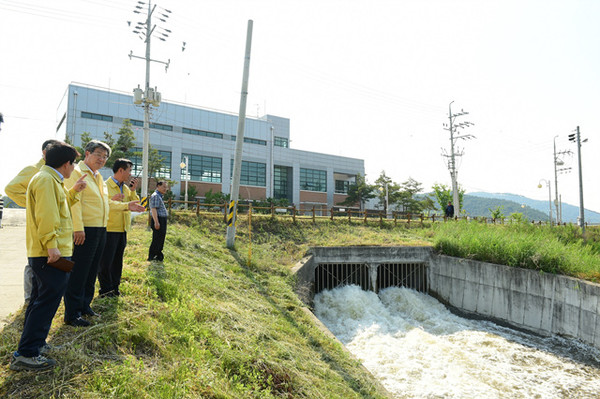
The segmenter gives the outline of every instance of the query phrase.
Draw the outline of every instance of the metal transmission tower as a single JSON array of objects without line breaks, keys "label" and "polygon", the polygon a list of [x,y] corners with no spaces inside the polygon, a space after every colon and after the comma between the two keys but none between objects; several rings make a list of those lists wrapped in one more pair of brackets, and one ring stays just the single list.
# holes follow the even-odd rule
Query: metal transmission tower
[{"label": "metal transmission tower", "polygon": [[[146,62],[145,85],[144,92],[139,86],[133,90],[134,94],[134,104],[141,105],[144,109],[144,113],[142,165],[142,179],[141,198],[147,197],[148,193],[148,184],[149,132],[150,106],[159,107],[162,95],[155,89],[150,88],[150,61],[165,64],[165,71],[167,71],[170,63],[170,59],[166,62],[151,59],[150,54],[152,36],[162,41],[166,41],[171,31],[167,29],[152,24],[152,17],[156,9],[157,5],[151,6],[151,0],[148,0],[147,7],[147,11],[143,10],[146,3],[142,1],[138,1],[134,11],[137,14],[146,14],[146,19],[142,22],[137,22],[134,28],[133,33],[137,34],[146,44],[145,57],[134,55],[132,50],[128,57],[142,59]],[[161,8],[158,12],[158,19],[165,23],[172,11]],[[131,20],[127,23],[131,26]]]},{"label": "metal transmission tower", "polygon": [[579,126],[576,127],[576,133],[569,134],[569,141],[576,142],[577,146],[578,160],[579,178],[580,210],[579,223],[582,230],[582,234],[585,238],[585,226],[584,211],[583,188],[582,173],[581,150],[581,144],[587,142],[587,139],[581,140]]},{"label": "metal transmission tower", "polygon": [[565,164],[563,158],[564,155],[572,155],[572,152],[570,150],[562,151],[557,152],[556,147],[556,138],[560,136],[554,136],[554,163],[555,185],[555,196],[554,203],[556,210],[556,220],[557,224],[562,223],[562,210],[561,203],[558,191],[558,174],[563,173],[567,173],[571,171],[571,167],[564,167]]},{"label": "metal transmission tower", "polygon": [[475,138],[475,136],[468,134],[459,134],[457,130],[472,126],[474,126],[474,124],[468,121],[456,123],[456,118],[469,114],[461,109],[461,112],[453,114],[451,110],[452,101],[449,105],[449,124],[444,124],[444,129],[450,131],[450,154],[447,153],[446,150],[442,149],[443,153],[442,155],[448,158],[448,168],[451,174],[453,198],[453,202],[456,216],[460,215],[460,206],[457,177],[457,167],[456,158],[463,155],[463,151],[457,147],[455,147],[456,143],[459,139],[468,140]]}]

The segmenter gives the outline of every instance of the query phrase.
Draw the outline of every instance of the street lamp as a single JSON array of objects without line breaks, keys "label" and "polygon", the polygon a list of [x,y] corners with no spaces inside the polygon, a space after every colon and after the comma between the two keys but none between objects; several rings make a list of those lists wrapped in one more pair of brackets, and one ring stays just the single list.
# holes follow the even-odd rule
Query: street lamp
[{"label": "street lamp", "polygon": [[180,162],[180,166],[182,169],[185,168],[185,194],[184,198],[185,204],[185,208],[187,211],[188,207],[188,202],[187,204],[188,198],[188,189],[189,175],[188,156],[184,156],[184,162]]},{"label": "street lamp", "polygon": [[542,182],[544,182],[548,188],[549,208],[549,221],[551,227],[552,225],[553,217],[552,212],[552,208],[551,189],[551,182],[548,180],[544,179],[540,179],[539,181],[538,188],[542,188]]}]

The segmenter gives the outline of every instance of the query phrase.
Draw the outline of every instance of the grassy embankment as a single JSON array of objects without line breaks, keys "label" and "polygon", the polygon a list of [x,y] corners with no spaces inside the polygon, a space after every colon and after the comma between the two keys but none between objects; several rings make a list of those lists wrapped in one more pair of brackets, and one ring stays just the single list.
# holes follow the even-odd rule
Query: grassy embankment
[{"label": "grassy embankment", "polygon": [[385,398],[385,392],[343,348],[315,325],[293,292],[293,278],[289,271],[311,245],[373,245],[426,244],[413,235],[411,230],[366,227],[360,224],[319,222],[314,225],[306,220],[294,226],[290,220],[274,221],[267,217],[253,219],[252,263],[247,267],[248,243],[247,227],[242,220],[238,229],[237,252],[225,249],[223,218],[195,218],[174,214],[169,227],[164,264],[145,262],[150,234],[142,225],[136,225],[130,234],[122,286],[123,297],[95,299],[94,308],[102,314],[102,319],[86,329],[75,329],[62,323],[62,304],[50,332],[49,343],[63,346],[50,355],[60,362],[55,369],[37,374],[26,372],[15,373],[8,370],[9,359],[17,344],[22,328],[23,312],[0,333],[0,397],[195,398],[265,398],[274,397],[297,398]]},{"label": "grassy embankment", "polygon": [[544,272],[567,275],[595,282],[600,282],[600,231],[597,226],[586,229],[587,241],[583,240],[579,229],[575,226],[556,226],[552,227],[527,224],[488,225],[474,222],[469,223],[462,221],[457,223],[448,223],[436,224],[431,232],[435,246],[438,251],[447,255],[518,267],[540,270]]}]

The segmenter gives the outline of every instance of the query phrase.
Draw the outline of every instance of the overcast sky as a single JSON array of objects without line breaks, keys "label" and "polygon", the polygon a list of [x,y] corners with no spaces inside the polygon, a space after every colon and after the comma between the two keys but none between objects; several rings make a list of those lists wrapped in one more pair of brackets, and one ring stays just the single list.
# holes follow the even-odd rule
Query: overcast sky
[{"label": "overcast sky", "polygon": [[[254,20],[247,116],[271,114],[291,119],[291,147],[364,159],[368,181],[373,182],[383,169],[397,183],[413,177],[428,191],[435,182],[451,185],[443,150],[449,151],[449,133],[443,129],[451,100],[453,112],[468,111],[461,119],[476,124],[466,131],[477,139],[458,142],[464,153],[459,163],[458,183],[468,191],[509,192],[547,201],[548,188],[537,189],[540,179],[552,180],[552,197],[554,193],[553,140],[556,135],[557,150],[574,152],[563,159],[573,172],[559,176],[559,191],[564,202],[579,205],[576,147],[566,139],[579,124],[583,137],[590,140],[582,146],[585,208],[600,211],[599,160],[600,100],[600,1],[509,1],[417,0],[413,1],[165,0],[152,2],[173,12],[167,22],[153,21],[173,33],[166,42],[152,41],[152,59],[172,61],[166,73],[163,64],[153,63],[150,80],[165,99],[236,113],[239,108],[247,20]],[[138,0],[0,0],[0,109],[5,121],[0,132],[0,191],[21,168],[38,160],[42,141],[55,135],[57,107],[69,82],[78,82],[127,92],[144,83],[144,61],[128,58],[129,53],[144,55],[144,44],[126,23],[143,18],[133,12]]]}]

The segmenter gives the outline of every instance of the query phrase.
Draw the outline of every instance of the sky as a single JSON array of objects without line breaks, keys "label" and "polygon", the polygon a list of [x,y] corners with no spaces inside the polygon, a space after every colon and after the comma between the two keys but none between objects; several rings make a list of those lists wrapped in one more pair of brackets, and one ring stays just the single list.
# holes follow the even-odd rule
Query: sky
[{"label": "sky", "polygon": [[[153,0],[157,12],[172,11],[165,23],[155,18],[153,23],[172,32],[165,42],[152,39],[152,59],[171,62],[167,71],[161,63],[152,63],[150,82],[166,100],[235,113],[239,112],[247,23],[254,20],[246,115],[254,117],[267,113],[290,119],[292,148],[364,159],[367,180],[372,183],[383,171],[398,184],[412,178],[420,182],[427,193],[435,183],[452,185],[444,154],[450,151],[450,134],[444,128],[452,101],[452,112],[469,112],[456,120],[473,122],[474,126],[460,132],[476,138],[459,141],[458,182],[468,192],[511,193],[548,201],[547,180],[555,196],[553,144],[570,172],[558,175],[558,190],[563,202],[579,206],[577,147],[567,139],[579,125],[582,138],[589,140],[581,146],[585,208],[600,211],[599,159],[600,100],[600,1],[497,0],[368,0]],[[58,105],[70,81],[128,92],[145,83],[145,63],[128,55],[144,56],[145,43],[131,30],[143,17],[133,13],[138,0],[0,0],[0,111],[5,116],[0,133],[0,193],[20,169],[39,160],[42,141],[55,137]]]}]

